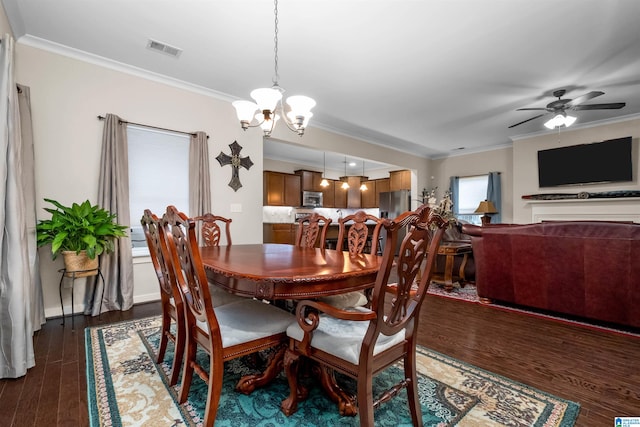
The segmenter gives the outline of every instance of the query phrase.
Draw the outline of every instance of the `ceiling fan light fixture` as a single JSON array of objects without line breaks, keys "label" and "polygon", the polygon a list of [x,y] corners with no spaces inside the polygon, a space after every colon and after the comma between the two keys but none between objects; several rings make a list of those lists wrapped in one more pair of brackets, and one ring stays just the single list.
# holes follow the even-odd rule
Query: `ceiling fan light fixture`
[{"label": "ceiling fan light fixture", "polygon": [[576,121],[576,117],[567,115],[563,112],[564,113],[558,113],[556,116],[544,123],[544,126],[549,129],[553,129],[558,128],[563,126],[568,127],[572,125]]}]

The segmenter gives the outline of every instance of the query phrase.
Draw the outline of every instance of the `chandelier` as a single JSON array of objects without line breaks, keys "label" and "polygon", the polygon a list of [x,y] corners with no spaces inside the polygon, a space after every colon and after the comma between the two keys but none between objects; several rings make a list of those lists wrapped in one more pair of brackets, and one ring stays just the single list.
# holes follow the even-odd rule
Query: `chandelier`
[{"label": "chandelier", "polygon": [[[285,91],[279,84],[278,63],[278,1],[274,0],[275,31],[274,40],[274,75],[272,79],[272,88],[261,88],[253,90],[250,95],[256,102],[241,100],[231,103],[235,108],[243,130],[253,127],[261,126],[265,136],[270,137],[276,122],[281,118],[290,130],[302,136],[312,114],[311,109],[317,104],[312,98],[301,95],[290,96],[286,100],[287,109],[283,104],[282,98]],[[255,118],[257,124],[251,125]]]}]

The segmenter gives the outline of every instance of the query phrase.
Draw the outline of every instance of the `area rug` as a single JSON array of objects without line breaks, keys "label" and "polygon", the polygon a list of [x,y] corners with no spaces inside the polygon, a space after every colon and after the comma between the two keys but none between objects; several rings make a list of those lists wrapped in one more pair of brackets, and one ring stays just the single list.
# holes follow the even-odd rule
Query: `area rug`
[{"label": "area rug", "polygon": [[[497,302],[493,302],[482,306],[509,311],[511,311],[535,317],[539,317],[549,319],[560,322],[567,323],[590,329],[609,332],[637,338],[640,338],[640,331],[635,328],[612,324],[606,324],[572,316],[564,316],[551,312]],[[473,283],[468,283],[463,287],[456,283],[450,292],[446,291],[441,283],[432,282],[427,290],[428,294],[475,303],[480,303],[476,288]]]},{"label": "area rug", "polygon": [[[173,355],[170,342],[165,363],[155,364],[154,359],[159,341],[160,316],[85,329],[88,403],[90,426],[200,426],[205,403],[206,385],[196,375],[187,402],[181,405],[177,404],[177,387],[167,387],[167,375]],[[579,405],[456,360],[422,347],[418,348],[419,392],[425,426],[553,426],[566,427],[573,426],[579,410]],[[280,403],[288,394],[288,384],[283,373],[266,387],[257,390],[248,396],[235,392],[234,387],[239,377],[256,370],[252,366],[256,359],[238,359],[226,363],[222,396],[215,426],[359,426],[359,417],[339,417],[335,404],[328,399],[317,386],[311,385],[308,399],[300,403],[298,411],[289,418],[280,412]],[[382,405],[375,412],[376,426],[411,426],[411,421],[406,402],[406,391],[401,395]],[[402,370],[395,366],[375,378],[374,394],[397,380]],[[350,379],[341,377],[341,384],[348,389],[355,386]]]}]

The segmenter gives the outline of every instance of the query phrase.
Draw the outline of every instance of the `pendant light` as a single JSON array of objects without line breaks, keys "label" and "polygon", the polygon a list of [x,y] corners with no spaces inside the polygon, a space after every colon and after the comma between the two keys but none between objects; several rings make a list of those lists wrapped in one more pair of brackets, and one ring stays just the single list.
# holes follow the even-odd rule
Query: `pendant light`
[{"label": "pendant light", "polygon": [[361,182],[360,191],[367,191],[368,189],[365,182],[366,178],[365,177],[365,170],[364,159],[363,161],[363,169],[362,173]]},{"label": "pendant light", "polygon": [[[241,100],[232,102],[243,130],[253,127],[260,126],[263,130],[265,137],[270,136],[278,119],[284,122],[290,130],[302,136],[309,121],[313,114],[310,110],[317,104],[312,98],[301,95],[289,96],[286,101],[289,111],[285,111],[282,98],[285,91],[279,84],[278,63],[278,0],[274,0],[275,29],[274,42],[274,75],[272,79],[273,84],[271,88],[261,88],[253,90],[250,95],[256,102]],[[252,125],[253,120],[258,120],[258,124]]]},{"label": "pendant light", "polygon": [[344,167],[345,173],[343,179],[343,184],[342,182],[341,188],[344,190],[348,190],[350,187],[348,183],[347,170],[347,166],[346,155],[345,158],[344,163]]},{"label": "pendant light", "polygon": [[329,186],[330,185],[327,179],[326,178],[326,152],[323,152],[323,172],[322,179],[320,183],[320,186],[324,188]]}]

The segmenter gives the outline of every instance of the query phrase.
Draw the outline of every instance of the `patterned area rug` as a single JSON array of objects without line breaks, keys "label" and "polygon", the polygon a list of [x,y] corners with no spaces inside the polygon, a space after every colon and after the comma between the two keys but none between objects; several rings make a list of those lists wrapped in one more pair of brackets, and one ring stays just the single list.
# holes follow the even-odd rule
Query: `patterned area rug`
[{"label": "patterned area rug", "polygon": [[[196,375],[186,404],[177,405],[176,393],[177,387],[169,388],[167,384],[167,374],[173,354],[170,342],[166,361],[158,366],[154,363],[159,337],[160,317],[144,319],[85,329],[88,401],[91,426],[200,426],[207,386]],[[420,347],[418,351],[419,379],[419,390],[425,426],[573,426],[579,410],[579,405]],[[248,396],[233,391],[239,376],[256,371],[251,365],[255,359],[247,358],[227,362],[222,396],[215,426],[359,426],[359,417],[339,417],[335,404],[328,399],[317,386],[311,386],[308,399],[300,403],[298,411],[289,418],[280,412],[280,403],[288,394],[288,384],[283,374],[265,388],[259,389]],[[375,412],[376,426],[410,426],[411,422],[406,403],[406,391],[402,390],[405,398],[401,395],[382,405]],[[374,394],[396,382],[402,371],[397,367],[393,367],[383,374],[378,375],[374,384]],[[346,389],[354,387],[354,382],[344,376],[338,379]]]},{"label": "patterned area rug", "polygon": [[[640,338],[640,332],[637,328],[627,327],[621,325],[597,323],[586,319],[574,317],[568,315],[564,316],[546,311],[495,302],[484,305],[488,307],[509,311],[513,311],[535,317],[541,317],[557,321],[581,326],[587,328],[615,333]],[[480,303],[476,288],[473,283],[468,283],[462,288],[456,282],[451,292],[447,292],[442,284],[432,282],[429,287],[427,293],[434,295],[476,303]]]}]

